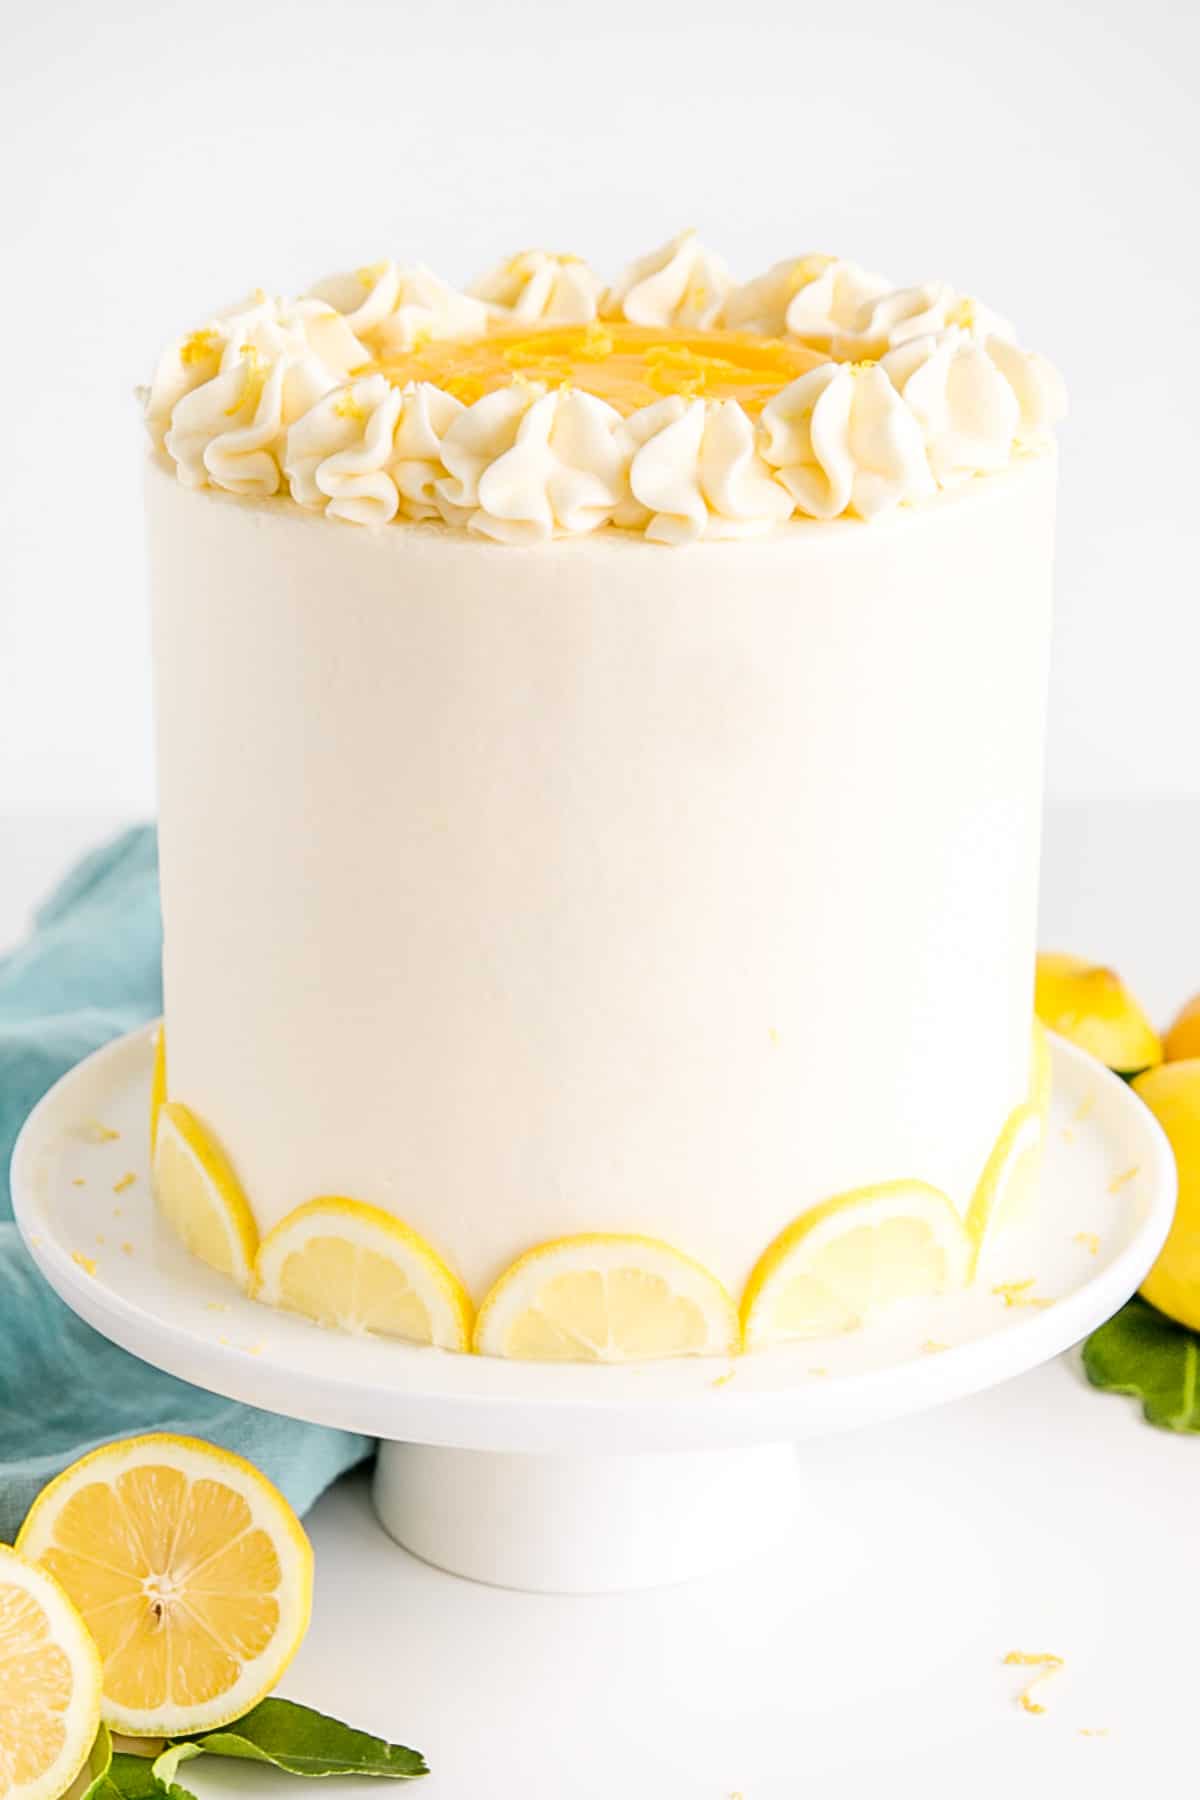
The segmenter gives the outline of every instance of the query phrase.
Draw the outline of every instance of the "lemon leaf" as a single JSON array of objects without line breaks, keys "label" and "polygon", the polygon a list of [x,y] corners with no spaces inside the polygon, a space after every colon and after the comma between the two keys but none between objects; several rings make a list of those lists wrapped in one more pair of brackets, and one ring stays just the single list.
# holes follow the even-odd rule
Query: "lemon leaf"
[{"label": "lemon leaf", "polygon": [[80,1800],[111,1800],[116,1791],[111,1778],[113,1755],[111,1735],[107,1726],[101,1721],[87,1764],[87,1773],[91,1778]]},{"label": "lemon leaf", "polygon": [[155,1776],[153,1765],[146,1758],[128,1753],[116,1752],[113,1756],[108,1786],[97,1800],[197,1800],[190,1791],[173,1783],[165,1784]]},{"label": "lemon leaf", "polygon": [[1200,1433],[1200,1336],[1165,1316],[1141,1297],[1136,1297],[1087,1339],[1082,1356],[1087,1379],[1099,1389],[1133,1396],[1140,1400],[1146,1421],[1158,1427],[1184,1433]]},{"label": "lemon leaf", "polygon": [[[424,1757],[418,1752],[355,1729],[303,1705],[275,1697],[262,1701],[239,1721],[175,1746],[162,1755],[154,1767],[164,1766],[174,1750],[191,1755],[203,1753],[266,1763],[297,1776],[320,1777],[344,1774],[409,1780],[429,1772]],[[178,1763],[170,1764],[171,1775]]]},{"label": "lemon leaf", "polygon": [[203,1754],[203,1747],[200,1743],[184,1741],[169,1745],[154,1759],[151,1772],[158,1785],[157,1792],[174,1797],[187,1792],[173,1785],[180,1762],[190,1760]]},{"label": "lemon leaf", "polygon": [[109,1728],[102,1723],[88,1761],[87,1771],[91,1778],[80,1800],[195,1800],[195,1796],[180,1786],[160,1780],[156,1772],[157,1765],[144,1757],[124,1752],[114,1752]]}]

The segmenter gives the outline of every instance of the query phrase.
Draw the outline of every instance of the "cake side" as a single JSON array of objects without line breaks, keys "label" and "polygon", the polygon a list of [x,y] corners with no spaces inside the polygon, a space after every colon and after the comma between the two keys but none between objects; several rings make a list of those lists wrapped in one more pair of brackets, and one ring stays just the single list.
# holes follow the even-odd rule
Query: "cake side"
[{"label": "cake side", "polygon": [[170,1087],[225,1145],[263,1232],[316,1194],[350,1194],[406,1221],[456,1267],[475,1300],[529,1246],[575,1232],[646,1232],[694,1256],[737,1296],[764,1248],[799,1214],[847,1188],[911,1177],[943,1189],[964,1217],[990,1151],[1028,1086],[1044,697],[1048,651],[1054,459],[1046,452],[896,517],[781,525],[767,536],[681,558],[611,530],[516,552],[434,523],[394,532],[340,532],[292,505],[189,492],[153,463],[148,471]]}]

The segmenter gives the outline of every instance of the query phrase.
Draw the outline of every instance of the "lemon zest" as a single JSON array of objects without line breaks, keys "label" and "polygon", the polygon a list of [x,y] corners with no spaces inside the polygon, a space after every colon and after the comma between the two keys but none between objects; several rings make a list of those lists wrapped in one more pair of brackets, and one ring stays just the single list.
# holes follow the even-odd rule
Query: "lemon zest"
[{"label": "lemon zest", "polygon": [[84,1142],[99,1144],[118,1140],[121,1135],[118,1131],[97,1121],[86,1121],[76,1128],[75,1135]]},{"label": "lemon zest", "polygon": [[1050,1678],[1064,1667],[1064,1658],[1053,1653],[1030,1653],[1013,1650],[1003,1657],[1003,1665],[1033,1668],[1039,1670],[1017,1696],[1017,1702],[1027,1714],[1045,1714],[1046,1707],[1032,1697],[1033,1689]]}]

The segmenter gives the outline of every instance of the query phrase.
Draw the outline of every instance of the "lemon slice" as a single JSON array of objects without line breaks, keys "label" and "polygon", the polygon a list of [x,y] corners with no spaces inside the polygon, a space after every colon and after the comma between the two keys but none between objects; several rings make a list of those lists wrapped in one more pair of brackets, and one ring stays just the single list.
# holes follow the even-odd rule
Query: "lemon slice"
[{"label": "lemon slice", "polygon": [[499,1278],[481,1305],[475,1332],[475,1349],[483,1354],[528,1360],[609,1362],[688,1355],[723,1355],[740,1349],[740,1333],[735,1304],[721,1283],[704,1267],[662,1241],[636,1235],[586,1234],[548,1242],[526,1253]]},{"label": "lemon slice", "polygon": [[368,1204],[341,1197],[320,1197],[298,1207],[268,1234],[257,1253],[255,1295],[267,1303],[304,1314],[322,1324],[357,1332],[371,1332],[459,1351],[469,1348],[472,1307],[466,1289],[436,1251],[417,1233],[390,1214]]},{"label": "lemon slice", "polygon": [[154,1056],[150,1096],[150,1116],[149,1123],[151,1156],[154,1152],[161,1109],[166,1100],[166,1065],[165,1024],[161,1020],[154,1036]]},{"label": "lemon slice", "polygon": [[0,1800],[59,1800],[83,1767],[99,1727],[101,1712],[101,1666],[97,1649],[80,1616],[56,1580],[0,1544]]},{"label": "lemon slice", "polygon": [[1037,1201],[1045,1128],[1043,1115],[1031,1102],[1015,1109],[1006,1122],[984,1168],[967,1212],[967,1230],[977,1248],[989,1233],[1004,1229],[1029,1217]]},{"label": "lemon slice", "polygon": [[153,1157],[154,1192],[160,1209],[191,1253],[247,1289],[249,1285],[258,1241],[253,1215],[233,1167],[214,1138],[188,1108],[176,1102],[163,1101],[158,1114]]},{"label": "lemon slice", "polygon": [[154,1435],[103,1446],[64,1471],[36,1500],[18,1537],[18,1549],[58,1579],[94,1638],[102,1660],[103,1716],[115,1730],[133,1737],[177,1736],[213,1728],[240,1716],[274,1688],[304,1638],[311,1607],[312,1551],[288,1503],[262,1474],[239,1456],[198,1440],[168,1435]]},{"label": "lemon slice", "polygon": [[908,1297],[938,1294],[963,1286],[971,1273],[972,1249],[966,1230],[947,1197],[932,1186],[913,1180],[904,1180],[840,1194],[804,1213],[769,1246],[751,1275],[741,1307],[747,1350],[790,1340],[826,1336],[859,1328],[869,1313],[888,1303]]},{"label": "lemon slice", "polygon": [[1047,1030],[1040,1020],[1035,1016],[1033,1022],[1030,1072],[1029,1103],[1044,1121],[1048,1117],[1052,1094],[1052,1055]]}]

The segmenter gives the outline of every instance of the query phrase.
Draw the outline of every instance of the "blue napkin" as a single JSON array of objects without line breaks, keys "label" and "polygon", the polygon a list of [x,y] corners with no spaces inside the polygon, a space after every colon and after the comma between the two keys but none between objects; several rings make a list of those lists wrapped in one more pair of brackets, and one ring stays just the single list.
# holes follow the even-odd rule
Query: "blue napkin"
[{"label": "blue napkin", "polygon": [[[229,1401],[163,1374],[108,1342],[64,1307],[36,1270],[12,1223],[0,1223],[0,1542],[11,1541],[39,1488],[78,1457],[101,1443],[154,1429],[202,1437],[248,1457],[279,1486],[299,1513],[306,1511],[331,1481],[371,1452],[369,1439],[310,1425]],[[85,858],[39,909],[30,940],[0,962],[0,1220],[11,1220],[9,1169],[13,1143],[30,1108],[69,1067],[104,1043],[161,1012],[161,939],[155,834],[150,826],[133,829]]]}]

